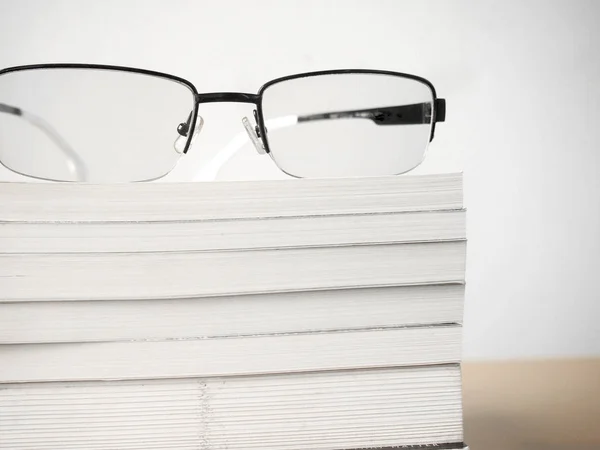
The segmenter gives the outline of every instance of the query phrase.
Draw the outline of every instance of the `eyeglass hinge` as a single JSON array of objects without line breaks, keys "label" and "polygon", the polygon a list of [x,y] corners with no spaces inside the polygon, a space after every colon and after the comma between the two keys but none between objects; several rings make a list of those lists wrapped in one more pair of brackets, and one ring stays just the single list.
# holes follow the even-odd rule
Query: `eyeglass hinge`
[{"label": "eyeglass hinge", "polygon": [[445,121],[446,111],[446,103],[445,99],[439,98],[435,100],[435,122],[443,122]]}]

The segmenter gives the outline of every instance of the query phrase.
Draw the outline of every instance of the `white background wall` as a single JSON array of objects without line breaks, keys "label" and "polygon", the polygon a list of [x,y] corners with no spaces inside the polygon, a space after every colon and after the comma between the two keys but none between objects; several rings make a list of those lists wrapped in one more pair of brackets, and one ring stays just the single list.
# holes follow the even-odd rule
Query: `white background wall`
[{"label": "white background wall", "polygon": [[[255,91],[266,80],[291,73],[332,68],[378,68],[414,73],[430,79],[448,103],[447,123],[440,125],[422,172],[464,170],[468,221],[467,306],[465,320],[465,359],[600,355],[600,62],[599,1],[399,1],[315,1],[311,0],[285,1],[132,1],[124,0],[84,1],[0,0],[0,67],[43,62],[84,62],[135,66],[174,73],[192,80],[201,91]],[[253,109],[246,105],[218,104],[205,113],[206,125],[195,147],[170,180],[191,180],[200,166],[242,131],[240,119]],[[255,154],[249,145],[224,171],[224,176],[244,178],[280,176],[269,159]]]}]

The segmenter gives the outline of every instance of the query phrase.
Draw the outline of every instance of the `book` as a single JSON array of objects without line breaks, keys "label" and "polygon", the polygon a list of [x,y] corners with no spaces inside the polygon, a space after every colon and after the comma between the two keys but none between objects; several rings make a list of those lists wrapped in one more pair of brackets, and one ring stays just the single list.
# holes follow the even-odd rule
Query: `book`
[{"label": "book", "polygon": [[325,450],[407,446],[411,448],[422,446],[439,450],[463,448],[460,367],[455,364],[441,366],[338,371],[305,374],[125,381],[33,383],[3,385],[0,391],[0,432],[2,447],[13,450],[102,449],[225,449],[298,450],[310,448]]},{"label": "book", "polygon": [[20,302],[0,303],[0,344],[71,342],[184,339],[358,329],[381,328],[463,322],[464,284],[455,284],[326,290],[179,299],[121,300],[38,302]]},{"label": "book", "polygon": [[465,240],[465,210],[445,210],[386,213],[326,215],[253,219],[202,220],[159,222],[0,222],[0,253],[80,253],[206,251],[332,246],[390,243],[408,243]]},{"label": "book", "polygon": [[272,292],[350,288],[355,287],[460,282],[464,281],[465,241],[447,242],[379,245],[364,245],[243,251],[203,252],[92,253],[12,254],[0,254],[0,290],[3,301],[28,301],[175,298]]},{"label": "book", "polygon": [[60,381],[195,377],[302,372],[395,366],[446,364],[460,362],[461,326],[457,324],[440,324],[427,326],[285,334],[277,334],[237,337],[179,340],[38,344],[0,345],[0,383],[51,381]]},{"label": "book", "polygon": [[199,183],[142,183],[101,185],[68,183],[0,183],[0,202],[3,206],[0,216],[0,220],[14,222],[59,222],[64,221],[87,222],[127,221],[131,222],[148,221],[179,221],[241,219],[275,217],[286,217],[447,210],[462,209],[462,174],[438,174],[409,177],[365,177],[330,179],[316,179]]}]

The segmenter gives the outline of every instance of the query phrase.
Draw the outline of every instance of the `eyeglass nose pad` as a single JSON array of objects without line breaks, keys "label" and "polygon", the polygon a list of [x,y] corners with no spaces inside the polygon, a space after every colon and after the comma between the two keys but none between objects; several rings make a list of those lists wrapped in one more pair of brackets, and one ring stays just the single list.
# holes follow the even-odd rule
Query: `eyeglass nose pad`
[{"label": "eyeglass nose pad", "polygon": [[[182,135],[180,131],[180,134],[174,142],[174,147],[175,151],[181,154],[185,149],[186,144],[187,140],[187,133],[184,132]],[[200,132],[204,124],[204,121],[202,117],[198,115],[196,120],[196,124],[192,135],[190,143],[190,147],[192,146],[196,138]],[[182,127],[182,125],[186,125],[183,123],[178,126],[178,132]]]},{"label": "eyeglass nose pad", "polygon": [[255,147],[256,151],[260,154],[266,154],[266,151],[262,142],[260,138],[258,137],[257,132],[258,127],[253,127],[247,117],[242,118],[242,123],[250,139]]}]

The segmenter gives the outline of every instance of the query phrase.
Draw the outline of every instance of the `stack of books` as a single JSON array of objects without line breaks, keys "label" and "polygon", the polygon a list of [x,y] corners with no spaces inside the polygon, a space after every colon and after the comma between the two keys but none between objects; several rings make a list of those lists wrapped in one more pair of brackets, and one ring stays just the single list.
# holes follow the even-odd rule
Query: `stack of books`
[{"label": "stack of books", "polygon": [[90,185],[83,184],[5,183],[0,188],[0,379],[0,450],[99,449],[191,449],[331,450],[389,447],[463,449],[460,363],[466,241],[461,174],[427,176],[170,184]]}]

